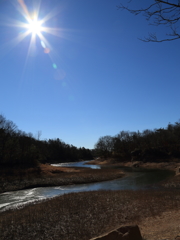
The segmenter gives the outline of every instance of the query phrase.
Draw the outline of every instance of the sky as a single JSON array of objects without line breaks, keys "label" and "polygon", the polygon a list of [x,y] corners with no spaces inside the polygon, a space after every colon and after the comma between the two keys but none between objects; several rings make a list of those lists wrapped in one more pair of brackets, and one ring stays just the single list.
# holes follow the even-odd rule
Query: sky
[{"label": "sky", "polygon": [[[174,123],[180,119],[180,80],[179,72],[180,54],[179,41],[159,43],[146,43],[139,40],[152,31],[157,31],[160,37],[168,29],[160,28],[154,28],[148,25],[143,16],[134,16],[125,11],[118,10],[117,6],[123,1],[119,0],[24,0],[0,0],[0,113],[17,125],[18,129],[37,136],[38,131],[42,133],[40,140],[59,138],[66,143],[79,147],[83,147],[92,149],[100,137],[107,135],[115,136],[121,131],[142,131],[146,129],[165,128],[170,123]],[[34,23],[36,18],[39,11],[38,20],[42,20],[42,25],[34,30],[29,19]],[[139,1],[137,8],[144,1]]]}]

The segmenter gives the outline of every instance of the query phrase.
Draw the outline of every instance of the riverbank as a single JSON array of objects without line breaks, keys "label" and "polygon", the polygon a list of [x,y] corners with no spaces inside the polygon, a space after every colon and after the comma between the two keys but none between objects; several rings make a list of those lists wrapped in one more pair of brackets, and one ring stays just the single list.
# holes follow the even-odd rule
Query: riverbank
[{"label": "riverbank", "polygon": [[152,190],[142,191],[99,191],[76,193],[67,194],[59,197],[32,205],[26,206],[25,208],[17,210],[11,210],[1,213],[0,214],[0,229],[4,230],[0,232],[0,239],[3,240],[7,239],[20,240],[42,239],[65,240],[79,240],[77,239],[87,240],[117,228],[122,225],[137,224],[140,228],[143,238],[149,240],[160,240],[165,239],[170,240],[174,240],[175,236],[180,235],[179,215],[180,217],[180,190]]},{"label": "riverbank", "polygon": [[98,158],[98,159],[87,162],[86,164],[105,165],[111,166],[116,167],[114,166],[121,167],[130,167],[148,169],[164,169],[172,171],[175,173],[172,177],[159,183],[158,186],[159,186],[172,189],[180,188],[180,162],[176,161],[167,162],[160,161],[162,162],[147,162],[145,163],[141,161],[137,161],[131,162],[133,161],[125,162],[119,162],[118,160],[114,159],[106,159]]},{"label": "riverbank", "polygon": [[[140,228],[143,237],[147,240],[160,240],[165,239],[170,240],[174,240],[175,236],[180,235],[180,227],[179,223],[180,213],[180,189],[177,189],[180,179],[172,187],[172,179],[168,179],[165,184],[169,183],[164,190],[124,191],[104,191],[73,193],[54,198],[54,199],[37,202],[21,209],[11,210],[0,213],[0,229],[4,229],[0,233],[0,239],[4,240],[7,239],[19,240],[30,239],[50,239],[73,240],[82,239],[87,240],[117,228],[122,225],[137,224]],[[41,166],[41,172],[33,170],[26,172],[26,177],[18,180],[17,188],[27,183],[26,187],[30,187],[33,181],[44,186],[53,184],[65,183],[64,185],[75,183],[81,183],[81,181],[106,181],[108,177],[123,176],[121,169],[108,169],[68,168],[54,167],[48,164]],[[10,182],[10,188],[15,182]],[[180,174],[176,176],[177,180]]]},{"label": "riverbank", "polygon": [[90,183],[111,180],[123,177],[124,173],[119,169],[97,169],[83,168],[55,167],[48,164],[41,164],[38,168],[34,168],[25,170],[8,170],[10,169],[4,170],[0,170],[0,193],[11,191],[19,190],[29,188],[41,187],[54,186],[59,186],[77,184]]},{"label": "riverbank", "polygon": [[166,161],[152,162],[134,161],[127,161],[121,162],[117,159],[110,158],[108,159],[107,159],[100,158],[93,160],[86,163],[86,164],[103,165],[115,166],[128,167],[137,167],[149,169],[165,169],[177,172],[177,173],[179,172],[178,170],[180,167],[180,160],[176,159],[173,161]]}]

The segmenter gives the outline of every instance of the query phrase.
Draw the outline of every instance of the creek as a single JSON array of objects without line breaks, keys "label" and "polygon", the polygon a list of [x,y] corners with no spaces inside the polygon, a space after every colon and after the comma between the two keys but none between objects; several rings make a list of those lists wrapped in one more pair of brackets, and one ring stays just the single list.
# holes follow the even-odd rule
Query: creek
[{"label": "creek", "polygon": [[[165,170],[151,170],[136,168],[121,167],[122,170],[126,172],[126,176],[122,178],[109,181],[100,182],[94,183],[83,184],[63,186],[51,187],[42,187],[9,192],[7,192],[0,194],[0,211],[4,211],[9,209],[22,207],[23,205],[45,199],[69,193],[76,192],[90,191],[99,190],[131,190],[148,189],[157,188],[157,183],[170,177],[174,175],[173,171]],[[100,169],[101,168],[110,168],[109,166],[91,165],[83,165],[87,162],[78,162],[74,163],[69,163],[51,164],[55,166],[78,167],[87,167]]]}]

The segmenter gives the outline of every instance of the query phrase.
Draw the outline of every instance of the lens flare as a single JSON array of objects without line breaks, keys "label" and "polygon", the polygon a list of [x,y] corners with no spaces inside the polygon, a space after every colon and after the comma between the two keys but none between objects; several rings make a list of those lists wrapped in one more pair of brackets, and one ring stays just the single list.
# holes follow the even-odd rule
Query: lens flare
[{"label": "lens flare", "polygon": [[[28,55],[34,48],[35,43],[36,45],[36,38],[40,40],[41,48],[42,46],[42,51],[47,54],[51,53],[53,48],[52,47],[49,42],[46,38],[43,33],[45,33],[58,36],[58,37],[62,37],[60,33],[64,30],[57,28],[52,28],[48,26],[48,27],[45,26],[47,21],[54,17],[58,14],[60,10],[57,7],[51,10],[48,14],[41,18],[40,19],[39,12],[41,8],[41,0],[34,0],[33,3],[33,9],[31,6],[31,11],[30,13],[29,8],[30,6],[26,4],[24,0],[17,0],[14,4],[15,7],[24,18],[24,22],[17,19],[12,19],[9,17],[5,17],[3,22],[0,23],[4,25],[10,27],[20,28],[23,31],[18,31],[18,37],[17,35],[14,39],[10,39],[12,40],[4,44],[8,49],[8,44],[13,46],[14,47],[21,42],[27,37],[29,36],[31,37],[28,51]],[[4,52],[5,52],[5,48],[2,47],[3,51]],[[54,61],[52,60],[52,64]]]},{"label": "lens flare", "polygon": [[48,54],[49,52],[50,54],[50,49],[49,48],[45,48],[44,51],[44,53]]},{"label": "lens flare", "polygon": [[[50,65],[56,73],[55,79],[60,80],[65,79],[66,73],[59,69],[56,64],[57,58],[57,52],[50,43],[47,38],[49,34],[56,36],[60,38],[68,39],[72,36],[67,34],[67,31],[72,31],[55,26],[54,21],[52,21],[53,27],[50,27],[51,20],[56,17],[60,13],[61,9],[59,5],[50,10],[48,13],[43,16],[43,12],[47,12],[47,9],[43,9],[44,5],[42,0],[38,0],[26,1],[30,4],[26,4],[25,0],[17,0],[13,1],[13,5],[19,13],[19,16],[15,14],[16,18],[12,18],[9,16],[4,16],[2,19],[2,16],[0,20],[2,20],[0,24],[5,26],[14,28],[14,30],[17,29],[17,36],[4,43],[0,48],[0,57],[4,56],[7,53],[14,48],[26,38],[28,38],[28,45],[27,49],[23,48],[22,50],[27,52],[26,58],[24,63],[23,75],[30,59],[31,61],[33,56],[39,56],[38,51],[41,51],[49,57],[51,61]],[[20,20],[23,16],[24,20]],[[39,14],[41,10],[41,15]],[[27,46],[26,44],[22,46]]]},{"label": "lens flare", "polygon": [[57,66],[54,62],[53,64],[53,68],[56,69],[57,69]]},{"label": "lens flare", "polygon": [[41,44],[44,49],[46,48],[46,47],[45,43],[41,40]]}]

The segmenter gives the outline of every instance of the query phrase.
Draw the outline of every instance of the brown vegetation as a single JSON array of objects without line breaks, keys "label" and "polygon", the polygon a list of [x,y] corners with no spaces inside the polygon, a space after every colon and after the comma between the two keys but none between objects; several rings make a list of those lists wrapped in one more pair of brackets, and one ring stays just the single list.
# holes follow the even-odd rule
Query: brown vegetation
[{"label": "brown vegetation", "polygon": [[[141,232],[144,237],[150,236],[152,240],[162,239],[154,236],[149,232],[145,232],[146,229],[143,223],[147,218],[155,218],[162,215],[168,211],[173,211],[180,208],[180,190],[167,190],[165,191],[149,190],[147,191],[101,191],[77,193],[73,193],[54,198],[54,199],[42,202],[35,205],[29,205],[22,209],[0,213],[0,239],[3,240],[7,239],[20,240],[36,239],[51,240],[61,239],[62,240],[75,240],[77,239],[86,240],[117,228],[121,225],[128,224],[137,224],[143,227]],[[174,237],[179,234],[180,228],[177,226]],[[152,223],[151,231],[155,226]],[[178,220],[176,225],[179,226]],[[162,237],[166,237],[164,234]]]},{"label": "brown vegetation", "polygon": [[163,161],[157,162],[151,161],[153,162],[134,161],[127,161],[119,162],[118,159],[112,158],[105,158],[107,159],[101,158],[97,158],[97,159],[87,162],[86,164],[104,165],[114,166],[129,167],[133,167],[135,164],[142,168],[149,169],[166,169],[171,170],[176,172],[179,167],[180,169],[180,161],[176,159],[173,159],[173,161]]},{"label": "brown vegetation", "polygon": [[[178,210],[180,206],[180,190],[176,189],[180,186],[180,174],[176,176],[161,183],[161,186],[166,187],[166,190],[130,191],[104,191],[77,193],[65,195],[49,200],[37,203],[36,205],[30,205],[18,210],[10,210],[0,214],[0,239],[11,239],[16,240],[27,239],[50,239],[54,240],[59,239],[63,240],[76,239],[86,240],[112,230],[124,224],[138,224],[145,239],[162,239],[162,234],[169,237],[172,233],[174,237],[180,233],[180,227],[178,224],[178,218],[180,214]],[[17,170],[10,174],[4,172],[1,177],[6,175],[5,189],[18,189],[33,186],[46,186],[65,185],[75,183],[102,181],[115,178],[122,177],[122,172],[118,169],[99,169],[54,167],[48,164],[42,164],[36,169],[27,169],[23,171],[23,175],[21,176],[22,172]],[[175,164],[165,165],[162,166],[169,169],[175,169]],[[160,229],[153,224],[149,227],[148,222],[153,223],[162,224]],[[106,164],[115,163],[115,161],[106,160]],[[169,219],[171,219],[171,226],[167,225]],[[163,223],[161,215],[165,219]]]},{"label": "brown vegetation", "polygon": [[38,168],[23,169],[6,169],[0,170],[0,192],[10,191],[28,188],[36,187],[51,186],[55,186],[75,184],[86,183],[97,182],[115,179],[120,178],[124,175],[121,169],[99,169],[79,168],[57,167],[52,166],[47,164],[40,164]]}]

